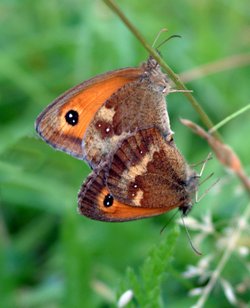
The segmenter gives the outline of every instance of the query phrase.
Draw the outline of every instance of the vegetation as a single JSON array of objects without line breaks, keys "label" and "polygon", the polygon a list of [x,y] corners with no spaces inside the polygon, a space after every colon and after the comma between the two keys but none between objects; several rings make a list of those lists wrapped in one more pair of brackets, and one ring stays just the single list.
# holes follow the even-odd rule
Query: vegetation
[{"label": "vegetation", "polygon": [[[71,1],[67,0],[35,1],[1,0],[0,5],[0,83],[1,87],[0,102],[0,293],[1,307],[116,307],[119,297],[128,290],[132,290],[133,296],[127,307],[227,307],[232,306],[247,307],[250,303],[249,255],[250,251],[249,232],[249,196],[236,176],[226,170],[215,157],[207,163],[204,178],[213,172],[215,176],[200,187],[201,194],[219,178],[220,180],[193,209],[185,221],[191,235],[194,246],[202,250],[202,256],[197,256],[190,247],[182,222],[178,224],[178,214],[168,223],[173,213],[139,221],[115,224],[92,221],[77,214],[77,191],[90,171],[86,164],[63,153],[54,150],[36,136],[34,129],[34,121],[43,108],[64,91],[76,84],[102,72],[128,66],[137,66],[148,57],[148,53],[110,9],[101,1]],[[167,27],[170,34],[180,34],[182,39],[172,39],[160,48],[162,57],[175,72],[182,75],[188,87],[214,123],[218,123],[229,115],[249,104],[250,55],[249,50],[249,1],[156,1],[130,1],[118,1],[122,10],[143,34],[148,42],[153,42],[160,29]],[[187,118],[201,125],[199,117],[182,93],[168,95],[168,108],[176,143],[188,162],[195,163],[204,159],[211,150],[206,142],[180,123],[179,118]],[[250,174],[249,145],[250,113],[249,109],[225,125],[219,131],[224,142],[232,147],[240,158],[246,172]],[[210,282],[211,289],[206,300],[204,295]],[[195,68],[203,68],[197,76]],[[160,234],[161,229],[168,222],[166,229]]]}]

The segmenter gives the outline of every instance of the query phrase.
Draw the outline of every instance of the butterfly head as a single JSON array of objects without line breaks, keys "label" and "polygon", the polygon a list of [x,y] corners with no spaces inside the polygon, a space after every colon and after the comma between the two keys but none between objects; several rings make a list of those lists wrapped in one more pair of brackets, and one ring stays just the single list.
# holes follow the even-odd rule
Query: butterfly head
[{"label": "butterfly head", "polygon": [[187,173],[184,187],[187,195],[186,203],[180,206],[179,208],[183,215],[183,216],[187,216],[191,210],[193,206],[194,200],[197,193],[197,192],[199,177],[195,171],[188,167],[190,166],[186,165],[187,171],[186,170]]},{"label": "butterfly head", "polygon": [[182,213],[183,216],[187,216],[191,210],[193,205],[192,204],[191,202],[185,205],[180,207],[179,209]]},{"label": "butterfly head", "polygon": [[150,83],[155,91],[164,94],[162,95],[166,95],[169,93],[170,89],[170,85],[169,80],[167,75],[162,72],[159,64],[151,55],[147,61],[148,62],[143,63],[142,67],[143,67],[145,74],[150,81]]}]

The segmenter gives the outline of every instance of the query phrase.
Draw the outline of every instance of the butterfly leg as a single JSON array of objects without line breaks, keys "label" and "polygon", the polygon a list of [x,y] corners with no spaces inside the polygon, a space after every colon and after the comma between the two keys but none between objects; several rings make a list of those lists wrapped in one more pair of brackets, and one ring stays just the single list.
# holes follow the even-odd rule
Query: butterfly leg
[{"label": "butterfly leg", "polygon": [[220,179],[218,179],[209,187],[203,192],[201,196],[198,196],[198,191],[196,191],[195,196],[195,203],[197,203],[201,201],[214,186],[218,183]]}]

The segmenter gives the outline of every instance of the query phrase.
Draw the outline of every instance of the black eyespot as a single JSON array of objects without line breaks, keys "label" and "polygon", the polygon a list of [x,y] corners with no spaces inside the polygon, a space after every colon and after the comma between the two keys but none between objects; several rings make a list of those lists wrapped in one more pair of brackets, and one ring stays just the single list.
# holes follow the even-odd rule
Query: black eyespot
[{"label": "black eyespot", "polygon": [[67,112],[65,116],[66,122],[71,125],[74,126],[78,123],[78,120],[79,116],[78,112],[74,110],[71,110]]},{"label": "black eyespot", "polygon": [[112,206],[114,199],[112,195],[111,194],[107,194],[104,199],[103,201],[103,205],[106,207],[108,207]]}]

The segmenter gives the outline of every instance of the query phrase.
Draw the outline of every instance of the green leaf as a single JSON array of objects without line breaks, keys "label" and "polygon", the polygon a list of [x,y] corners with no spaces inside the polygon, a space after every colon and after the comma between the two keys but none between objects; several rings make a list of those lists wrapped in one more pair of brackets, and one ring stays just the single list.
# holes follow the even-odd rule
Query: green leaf
[{"label": "green leaf", "polygon": [[156,244],[149,254],[140,268],[138,276],[133,269],[129,268],[128,267],[126,275],[121,283],[119,292],[118,293],[119,296],[127,290],[132,289],[134,296],[134,302],[138,303],[140,307],[163,307],[163,304],[161,296],[161,284],[164,277],[167,273],[168,266],[171,261],[171,258],[177,237],[179,233],[178,231],[178,227],[175,226],[168,230],[168,233],[163,235],[165,239],[162,239],[160,243]]}]

